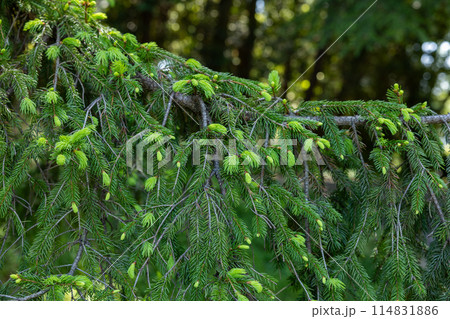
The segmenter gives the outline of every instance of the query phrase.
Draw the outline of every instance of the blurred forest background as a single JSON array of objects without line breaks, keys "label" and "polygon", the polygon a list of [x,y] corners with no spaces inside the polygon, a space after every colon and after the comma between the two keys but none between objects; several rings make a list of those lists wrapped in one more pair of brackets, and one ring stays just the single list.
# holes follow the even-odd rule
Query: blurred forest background
[{"label": "blurred forest background", "polygon": [[[284,82],[283,92],[292,85],[286,97],[295,102],[305,100],[384,99],[387,88],[396,81],[404,87],[408,104],[414,104],[428,100],[437,112],[446,113],[450,111],[450,0],[200,0],[98,0],[99,9],[109,15],[108,23],[121,31],[135,34],[141,42],[155,41],[159,46],[184,57],[194,57],[210,68],[261,81],[273,69],[278,70]],[[371,8],[341,37],[341,35],[373,4]],[[316,64],[312,63],[320,57]]]}]

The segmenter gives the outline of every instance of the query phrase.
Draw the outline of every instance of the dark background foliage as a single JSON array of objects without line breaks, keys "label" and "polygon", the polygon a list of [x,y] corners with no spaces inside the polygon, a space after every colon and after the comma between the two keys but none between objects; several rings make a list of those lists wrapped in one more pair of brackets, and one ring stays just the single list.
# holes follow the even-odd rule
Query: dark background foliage
[{"label": "dark background foliage", "polygon": [[[108,13],[108,23],[124,32],[133,32],[141,42],[155,41],[159,46],[186,57],[194,57],[212,69],[234,73],[238,76],[263,79],[271,69],[277,69],[282,76],[284,90],[291,86],[288,96],[291,100],[343,99],[384,99],[387,85],[398,82],[404,86],[408,103],[413,104],[426,100],[433,100],[432,107],[437,111],[448,110],[450,98],[449,94],[450,42],[450,7],[447,0],[398,0],[372,1],[344,0],[340,1],[320,0],[247,0],[241,1],[219,0],[171,1],[137,0],[113,1],[102,0],[97,3]],[[370,7],[368,11],[341,37],[344,31]],[[319,61],[311,66],[320,57]]]}]

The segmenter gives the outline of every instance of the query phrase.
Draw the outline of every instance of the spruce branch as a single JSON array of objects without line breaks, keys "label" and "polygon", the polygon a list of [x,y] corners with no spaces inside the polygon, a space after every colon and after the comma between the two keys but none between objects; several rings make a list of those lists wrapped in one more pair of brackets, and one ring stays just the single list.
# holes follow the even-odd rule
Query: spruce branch
[{"label": "spruce branch", "polygon": [[[360,115],[356,115],[354,116],[334,116],[333,119],[334,123],[339,126],[351,126],[352,124],[359,125],[363,125],[368,121]],[[450,113],[443,115],[436,115],[422,116],[421,119],[422,123],[427,124],[440,124],[450,122]],[[320,121],[320,117],[312,116],[298,116],[300,115],[290,116],[288,115],[284,117],[288,120],[309,120]]]}]

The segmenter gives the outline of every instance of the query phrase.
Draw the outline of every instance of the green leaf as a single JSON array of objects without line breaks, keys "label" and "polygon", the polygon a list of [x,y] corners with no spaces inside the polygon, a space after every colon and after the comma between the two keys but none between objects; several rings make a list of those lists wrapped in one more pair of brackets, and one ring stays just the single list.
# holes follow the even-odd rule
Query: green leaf
[{"label": "green leaf", "polygon": [[152,177],[148,178],[145,182],[145,190],[149,192],[150,191],[154,188],[156,184],[158,179],[156,178],[158,177]]},{"label": "green leaf", "polygon": [[182,80],[175,82],[172,87],[172,88],[174,92],[181,92],[186,85],[186,84],[190,82],[187,80]]},{"label": "green leaf", "polygon": [[48,59],[53,61],[57,59],[60,55],[60,47],[56,45],[51,45],[46,51],[46,55]]},{"label": "green leaf", "polygon": [[102,169],[102,174],[103,186],[107,186],[106,187],[110,186],[111,181],[109,175],[103,170]]},{"label": "green leaf", "polygon": [[155,217],[153,213],[151,212],[149,212],[145,214],[142,219],[142,225],[145,227],[151,227],[153,224],[155,220]]},{"label": "green leaf", "polygon": [[36,19],[29,21],[26,23],[25,24],[23,30],[26,31],[30,30],[32,32],[40,31],[45,23],[41,20],[37,18]]},{"label": "green leaf", "polygon": [[200,80],[199,82],[198,80],[198,87],[203,93],[207,99],[211,98],[215,93],[215,92],[209,81],[204,80]]},{"label": "green leaf", "polygon": [[66,37],[68,38],[63,39],[62,43],[67,46],[80,47],[81,45],[81,44],[80,40],[70,37]]},{"label": "green leaf", "polygon": [[246,273],[246,270],[241,268],[231,268],[227,273],[227,275],[231,278],[235,279],[239,279],[245,277]]},{"label": "green leaf", "polygon": [[96,20],[102,20],[107,19],[107,15],[105,13],[101,12],[99,12],[92,14],[91,17],[92,18]]},{"label": "green leaf", "polygon": [[60,166],[61,166],[65,165],[66,159],[67,158],[63,155],[62,154],[58,155],[56,159],[56,163]]},{"label": "green leaf", "polygon": [[306,140],[305,141],[303,147],[303,148],[306,152],[310,152],[312,150],[313,140],[314,139],[310,138]]},{"label": "green leaf", "polygon": [[248,282],[246,282],[250,285],[255,289],[257,293],[261,293],[263,289],[263,288],[260,282],[256,281],[257,280],[253,280]]},{"label": "green leaf", "polygon": [[201,63],[196,60],[192,58],[189,59],[184,63],[188,66],[195,69],[200,69],[202,67]]},{"label": "green leaf", "polygon": [[79,169],[84,170],[87,168],[88,164],[88,159],[86,155],[83,151],[79,150],[75,150],[74,152],[78,160],[79,164]]},{"label": "green leaf", "polygon": [[45,95],[45,99],[46,103],[51,104],[56,104],[60,98],[58,93],[52,89],[50,89]]},{"label": "green leaf", "polygon": [[135,276],[135,268],[136,262],[133,262],[129,267],[127,271],[128,274],[131,279],[133,279]]},{"label": "green leaf", "polygon": [[259,167],[261,160],[260,156],[252,151],[248,150],[247,150],[243,152],[242,151],[241,157],[243,160],[243,165],[247,165],[253,168]]},{"label": "green leaf", "polygon": [[23,98],[20,104],[20,106],[21,112],[25,114],[36,114],[36,105],[32,100],[28,98]]},{"label": "green leaf", "polygon": [[146,258],[151,256],[153,253],[153,246],[150,242],[146,241],[147,242],[144,242],[142,246],[141,251],[142,256]]},{"label": "green leaf", "polygon": [[280,78],[278,72],[279,71],[274,70],[272,71],[271,71],[268,77],[268,81],[270,86],[276,91],[280,89],[281,85]]},{"label": "green leaf", "polygon": [[224,169],[227,173],[231,175],[239,171],[239,157],[236,155],[228,155],[224,160]]},{"label": "green leaf", "polygon": [[219,124],[214,123],[207,126],[208,130],[219,133],[224,135],[228,132],[227,131],[226,127],[220,124]]}]

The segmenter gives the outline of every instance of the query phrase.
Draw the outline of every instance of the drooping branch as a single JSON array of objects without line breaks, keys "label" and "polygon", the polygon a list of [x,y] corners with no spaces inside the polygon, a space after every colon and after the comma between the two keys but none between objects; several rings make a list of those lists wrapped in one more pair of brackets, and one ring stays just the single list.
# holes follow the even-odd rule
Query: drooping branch
[{"label": "drooping branch", "polygon": [[[67,274],[71,276],[73,276],[78,267],[78,265],[81,259],[84,248],[84,243],[86,236],[87,232],[85,231],[83,236],[81,237],[80,238],[79,245],[79,249],[72,265],[71,268]],[[46,288],[32,294],[22,297],[16,297],[5,295],[0,295],[0,297],[3,297],[13,299],[19,301],[25,301],[33,299],[41,296],[48,292],[51,288]]]},{"label": "drooping branch", "polygon": [[[192,96],[177,92],[173,92],[173,101],[181,107],[186,107],[197,113],[202,113],[198,108],[199,104],[196,95]],[[357,125],[357,126],[365,124],[368,120],[358,115],[353,116],[334,116],[334,122],[339,126],[346,126]],[[160,84],[152,78],[146,76],[140,73],[137,73],[136,77],[146,90],[153,92],[163,89],[162,85]],[[440,124],[450,122],[450,114],[423,116],[421,118],[423,124]],[[297,120],[306,119],[319,121],[320,117],[311,116],[289,115],[285,115],[286,120]]]},{"label": "drooping branch", "polygon": [[[170,95],[173,97],[173,102],[182,107],[185,107],[195,112],[199,112],[198,106],[198,102],[194,96],[192,96],[177,92],[173,92],[174,93]],[[136,73],[136,77],[145,89],[148,91],[154,92],[158,90],[164,90],[163,86],[156,81],[152,78],[144,75],[140,73]],[[170,94],[171,92],[165,92]]]}]

